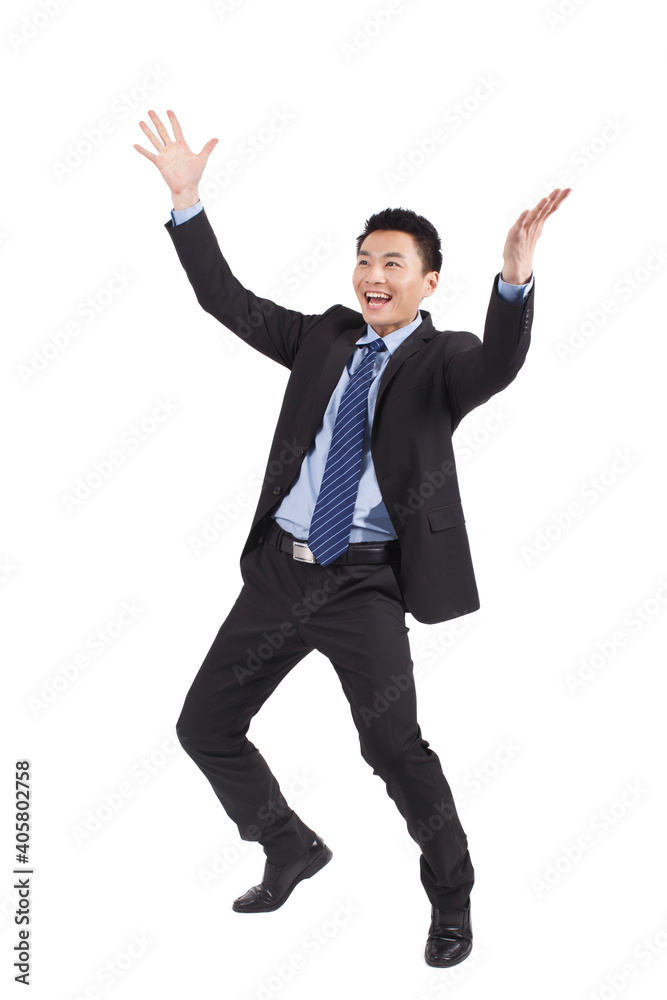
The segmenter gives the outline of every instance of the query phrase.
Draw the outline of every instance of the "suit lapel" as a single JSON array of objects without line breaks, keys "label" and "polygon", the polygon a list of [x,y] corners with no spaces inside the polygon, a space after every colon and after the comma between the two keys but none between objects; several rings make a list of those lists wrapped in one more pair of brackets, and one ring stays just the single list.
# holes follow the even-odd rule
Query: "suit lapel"
[{"label": "suit lapel", "polygon": [[431,339],[436,332],[433,326],[430,313],[425,310],[421,310],[424,314],[421,324],[405,339],[393,353],[383,372],[376,400],[376,413],[383,396],[388,386],[404,362],[423,347],[424,343]]},{"label": "suit lapel", "polygon": [[[342,332],[332,344],[323,365],[314,398],[312,418],[315,429],[319,426],[331,396],[336,387],[347,362],[356,350],[356,341],[365,334],[367,327],[366,322]],[[421,310],[424,315],[421,323],[403,342],[392,355],[382,375],[376,403],[377,407],[388,386],[406,359],[421,349],[424,343],[433,337],[436,331],[433,326],[430,313],[425,310]]]}]

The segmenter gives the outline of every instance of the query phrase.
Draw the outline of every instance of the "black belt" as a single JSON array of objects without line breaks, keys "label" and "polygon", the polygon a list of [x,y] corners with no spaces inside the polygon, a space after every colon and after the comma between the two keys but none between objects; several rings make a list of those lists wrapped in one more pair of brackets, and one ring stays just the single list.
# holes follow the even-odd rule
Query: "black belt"
[{"label": "black belt", "polygon": [[[338,565],[392,562],[398,564],[400,560],[400,544],[397,539],[391,539],[385,542],[370,542],[350,543],[346,551],[328,565]],[[290,553],[295,560],[304,562],[317,563],[317,559],[307,545],[307,541],[298,539],[293,535],[282,528],[274,518],[269,515],[265,535],[265,539],[281,551]]]}]

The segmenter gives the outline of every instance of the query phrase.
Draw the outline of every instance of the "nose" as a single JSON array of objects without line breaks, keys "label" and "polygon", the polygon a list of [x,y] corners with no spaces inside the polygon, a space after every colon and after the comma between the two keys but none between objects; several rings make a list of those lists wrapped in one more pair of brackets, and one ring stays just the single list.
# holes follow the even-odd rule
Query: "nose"
[{"label": "nose", "polygon": [[372,263],[366,270],[366,280],[370,283],[376,284],[379,283],[385,283],[386,280],[383,268],[381,262]]}]

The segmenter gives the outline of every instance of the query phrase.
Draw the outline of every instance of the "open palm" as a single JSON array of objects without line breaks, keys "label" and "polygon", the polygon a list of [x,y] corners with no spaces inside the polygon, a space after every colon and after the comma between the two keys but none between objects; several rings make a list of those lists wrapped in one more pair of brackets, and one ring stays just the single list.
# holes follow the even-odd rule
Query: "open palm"
[{"label": "open palm", "polygon": [[138,123],[157,152],[153,153],[134,143],[134,148],[156,165],[171,191],[175,194],[191,189],[196,189],[203,173],[209,156],[219,139],[210,139],[198,154],[194,154],[185,141],[174,111],[167,110],[173,129],[175,137],[172,141],[166,129],[154,111],[148,113],[158,133],[158,137],[143,120]]},{"label": "open palm", "polygon": [[571,192],[571,188],[556,188],[547,196],[541,199],[533,209],[523,211],[508,233],[503,250],[504,263],[502,269],[502,279],[511,283],[522,284],[528,282],[533,270],[533,257],[537,240],[542,232],[545,220],[561,205]]}]

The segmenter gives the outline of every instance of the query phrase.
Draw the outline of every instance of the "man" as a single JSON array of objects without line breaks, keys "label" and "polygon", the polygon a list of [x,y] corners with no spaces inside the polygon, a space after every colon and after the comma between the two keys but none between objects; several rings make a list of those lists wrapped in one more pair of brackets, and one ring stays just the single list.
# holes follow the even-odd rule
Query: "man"
[{"label": "man", "polygon": [[470,332],[437,331],[420,302],[436,290],[442,262],[439,236],[429,221],[405,209],[389,209],[372,216],[358,239],[353,284],[361,312],[336,304],[322,314],[307,315],[279,306],[243,287],[230,271],[199,199],[198,185],[217,138],[209,141],[198,155],[189,150],[174,112],[169,111],[174,141],[154,111],[149,111],[157,136],[144,121],[138,123],[158,153],[134,146],[158,167],[172,194],[173,210],[167,229],[201,306],[249,345],[291,371],[250,533],[240,558],[243,587],[189,689],[176,729],[181,745],[202,770],[244,840],[261,842],[267,858],[262,880],[233,902],[236,912],[266,912],[282,906],[300,880],[311,877],[333,858],[329,847],[289,807],[264,758],[246,736],[251,719],[295,664],[315,648],[331,660],[348,700],[364,758],[383,780],[421,851],[419,875],[432,907],[424,960],[440,968],[461,963],[471,951],[470,894],[475,878],[465,835],[438,757],[420,731],[405,612],[428,624],[476,611],[479,602],[458,488],[451,436],[464,415],[510,383],[522,365],[529,345],[534,293],[532,254],[545,220],[571,191],[557,189],[520,217],[507,235],[502,272],[495,278],[482,341]]}]

